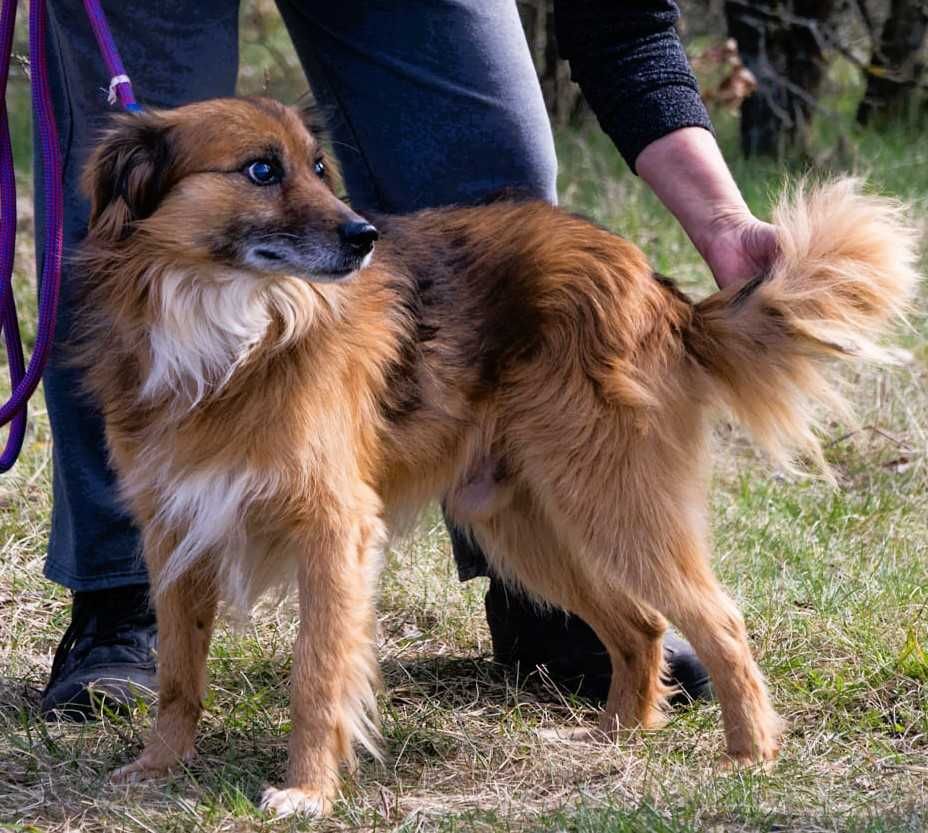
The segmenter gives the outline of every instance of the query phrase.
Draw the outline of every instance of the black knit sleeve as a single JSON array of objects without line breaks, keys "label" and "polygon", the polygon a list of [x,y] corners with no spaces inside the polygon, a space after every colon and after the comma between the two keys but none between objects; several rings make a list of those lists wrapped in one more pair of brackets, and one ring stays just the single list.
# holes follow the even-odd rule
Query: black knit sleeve
[{"label": "black knit sleeve", "polygon": [[711,122],[699,94],[698,86],[675,28],[680,11],[672,0],[641,0],[635,3],[616,0],[555,0],[556,35],[561,56],[569,61],[573,79],[577,82],[603,128],[633,171],[638,154],[651,142],[679,128],[697,126],[712,130]]}]

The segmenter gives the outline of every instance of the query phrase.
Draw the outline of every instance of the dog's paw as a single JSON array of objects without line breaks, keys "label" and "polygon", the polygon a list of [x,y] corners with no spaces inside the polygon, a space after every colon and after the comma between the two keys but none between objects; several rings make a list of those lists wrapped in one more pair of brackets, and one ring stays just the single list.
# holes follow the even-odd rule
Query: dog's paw
[{"label": "dog's paw", "polygon": [[318,817],[326,815],[329,810],[328,801],[318,793],[296,788],[279,789],[269,786],[264,792],[260,804],[260,809],[273,813],[278,817],[284,817],[296,814],[312,817]]},{"label": "dog's paw", "polygon": [[133,762],[117,769],[110,775],[110,783],[115,784],[134,784],[167,776],[171,770],[181,764],[190,763],[195,757],[195,751],[191,750],[183,755],[167,754],[149,749],[145,751]]},{"label": "dog's paw", "polygon": [[779,739],[772,739],[766,743],[758,745],[750,752],[729,750],[719,761],[719,767],[723,770],[731,770],[751,768],[770,773],[775,766],[780,748]]},{"label": "dog's paw", "polygon": [[611,743],[615,743],[634,732],[645,731],[656,731],[666,726],[669,721],[668,716],[657,707],[650,707],[643,710],[638,710],[633,714],[623,716],[605,713],[600,716],[596,732],[600,740]]},{"label": "dog's paw", "polygon": [[776,765],[776,756],[769,758],[762,758],[751,755],[743,755],[733,756],[727,753],[718,760],[718,768],[723,772],[735,772],[741,770],[751,770],[768,774],[773,772]]},{"label": "dog's paw", "polygon": [[768,772],[772,770],[779,755],[787,725],[776,713],[770,713],[765,721],[758,723],[754,731],[729,739],[727,751],[718,764],[722,769],[729,769],[755,767]]},{"label": "dog's paw", "polygon": [[140,783],[166,776],[170,767],[149,765],[143,757],[131,763],[115,770],[110,777],[110,782],[115,785]]}]

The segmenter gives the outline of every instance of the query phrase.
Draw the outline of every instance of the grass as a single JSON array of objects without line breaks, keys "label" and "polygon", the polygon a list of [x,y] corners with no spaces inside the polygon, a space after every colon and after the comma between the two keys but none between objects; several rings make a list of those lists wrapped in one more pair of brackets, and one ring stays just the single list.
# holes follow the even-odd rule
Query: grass
[{"label": "grass", "polygon": [[[928,426],[928,325],[918,315],[903,337],[916,358],[895,370],[853,370],[843,374],[860,415],[860,427],[828,426],[828,454],[840,477],[840,487],[778,475],[731,426],[720,426],[713,504],[716,569],[744,609],[756,655],[768,676],[774,700],[790,726],[781,760],[772,772],[721,772],[715,764],[723,747],[718,708],[711,703],[676,711],[666,730],[632,735],[615,748],[564,741],[551,729],[591,723],[594,707],[552,687],[542,676],[517,680],[493,665],[482,608],[483,580],[457,584],[447,540],[437,514],[427,517],[413,538],[390,553],[382,587],[380,649],[387,682],[381,700],[387,764],[364,760],[329,821],[270,821],[252,804],[267,781],[280,779],[285,763],[289,650],[295,628],[291,604],[260,609],[249,625],[219,630],[210,659],[212,683],[199,739],[200,757],[188,771],[168,780],[133,788],[109,786],[106,774],[137,752],[152,715],[145,709],[89,726],[43,723],[34,710],[68,614],[68,594],[40,578],[50,508],[51,440],[42,401],[36,399],[25,452],[16,470],[0,480],[0,829],[12,831],[249,831],[253,830],[516,831],[838,831],[921,831],[928,827],[928,481],[925,462]],[[592,133],[560,135],[562,201],[641,243],[661,270],[698,296],[710,290],[709,276],[683,235],[638,180],[625,171],[606,141]],[[923,143],[905,131],[881,135],[850,130],[846,121],[822,124],[814,168],[864,172],[877,188],[909,198],[919,221],[928,216],[928,163]],[[784,173],[779,165],[741,162],[734,151],[734,122],[722,116],[718,131],[742,187],[756,212],[764,215]],[[30,216],[20,221],[16,291],[27,322],[34,321]],[[29,158],[20,141],[17,159]]]}]

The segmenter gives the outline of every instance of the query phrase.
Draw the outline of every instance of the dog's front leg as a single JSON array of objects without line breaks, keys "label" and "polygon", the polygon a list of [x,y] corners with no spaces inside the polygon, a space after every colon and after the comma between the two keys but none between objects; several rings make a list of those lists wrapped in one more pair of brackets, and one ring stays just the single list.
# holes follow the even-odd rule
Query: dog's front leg
[{"label": "dog's front leg", "polygon": [[[115,771],[112,776],[113,783],[130,783],[160,776],[179,763],[191,761],[195,753],[194,740],[207,683],[207,657],[217,606],[217,597],[214,572],[207,562],[189,570],[155,594],[155,604],[159,635],[158,666],[159,697],[156,723],[141,755],[133,762]],[[145,557],[153,587],[157,588],[161,569],[171,549],[169,540],[149,532],[144,543]]]},{"label": "dog's front leg", "polygon": [[374,644],[375,620],[373,600],[384,537],[380,519],[351,519],[340,529],[333,529],[323,536],[308,535],[299,569],[299,595],[300,627],[294,650],[291,701],[292,724],[286,785],[283,789],[267,788],[260,806],[281,815],[297,814],[324,815],[337,791],[340,764],[355,764],[354,743],[359,742],[375,754],[377,740],[375,689],[379,676]]}]

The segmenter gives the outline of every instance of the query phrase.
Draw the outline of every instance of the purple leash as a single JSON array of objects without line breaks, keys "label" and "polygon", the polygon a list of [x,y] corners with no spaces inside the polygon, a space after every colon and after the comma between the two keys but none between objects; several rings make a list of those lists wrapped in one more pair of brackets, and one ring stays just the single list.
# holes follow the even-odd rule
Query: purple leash
[{"label": "purple leash", "polygon": [[112,36],[99,0],[84,0],[84,7],[111,79],[109,86],[109,103],[113,105],[119,102],[126,111],[137,111],[141,109],[135,99],[131,82],[126,72]]},{"label": "purple leash", "polygon": [[[15,463],[20,452],[25,434],[28,401],[37,387],[50,355],[54,338],[60,288],[63,232],[62,166],[47,70],[45,43],[47,21],[45,0],[31,0],[29,12],[29,48],[32,88],[32,104],[43,174],[41,185],[45,199],[44,230],[44,258],[39,285],[38,322],[35,346],[26,368],[12,287],[16,224],[16,188],[7,109],[5,103],[17,4],[17,0],[2,0],[0,11],[0,186],[0,320],[7,352],[12,394],[0,408],[0,426],[11,424],[9,435],[0,458],[0,472],[8,471]],[[139,109],[98,0],[83,0],[86,11],[111,78],[109,88],[111,104],[118,100],[127,111]]]},{"label": "purple leash", "polygon": [[[5,95],[10,64],[17,0],[3,0],[0,16],[0,89],[2,96],[0,103],[0,326],[3,330],[8,361],[11,391],[17,392],[25,374],[24,358],[12,285],[12,276],[15,247],[16,221],[16,192],[9,121]],[[3,451],[0,455],[0,471],[6,471],[14,464],[22,446],[26,430],[28,396],[24,396],[12,409],[10,431]]]}]

